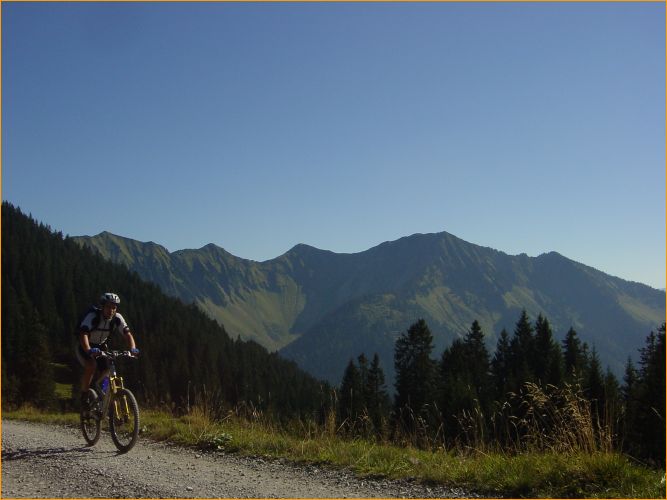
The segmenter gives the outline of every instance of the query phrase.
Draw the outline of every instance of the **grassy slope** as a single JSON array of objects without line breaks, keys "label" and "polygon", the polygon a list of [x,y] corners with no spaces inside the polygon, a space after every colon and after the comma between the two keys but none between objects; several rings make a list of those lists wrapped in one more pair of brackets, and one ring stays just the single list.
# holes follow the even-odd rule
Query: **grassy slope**
[{"label": "grassy slope", "polygon": [[[386,332],[403,331],[419,317],[427,319],[440,351],[457,336],[464,334],[476,318],[487,336],[488,347],[492,349],[502,328],[512,329],[524,307],[534,320],[540,312],[548,318],[556,336],[560,339],[571,326],[591,345],[595,344],[602,361],[619,375],[623,372],[628,353],[636,353],[646,335],[664,321],[664,293],[612,277],[554,253],[532,258],[524,255],[514,256],[468,243],[446,233],[414,236],[386,243],[357,254],[338,254],[300,245],[280,257],[261,263],[239,258],[212,244],[199,249],[173,252],[153,243],[143,243],[107,233],[77,240],[96,247],[105,257],[125,263],[169,293],[196,303],[212,317],[222,323],[231,335],[254,340],[271,350],[286,348],[285,354],[295,360],[310,359],[305,367],[318,377],[337,381],[347,361],[362,350],[383,343]],[[387,319],[376,319],[379,299],[390,293],[396,300],[380,304],[381,310],[388,310]],[[322,361],[311,348],[323,343],[331,344]],[[381,361],[390,373],[391,355],[385,355]],[[322,369],[335,361],[336,367]],[[334,327],[346,324],[345,331]],[[347,336],[355,336],[355,344]]]},{"label": "grassy slope", "polygon": [[[606,498],[665,498],[664,471],[645,468],[618,454],[606,453],[526,453],[511,455],[501,453],[474,451],[426,451],[358,439],[350,440],[336,436],[332,430],[310,429],[303,426],[289,430],[278,430],[263,422],[252,423],[231,417],[220,423],[213,422],[201,411],[195,410],[189,415],[177,418],[165,413],[150,411],[142,412],[142,436],[146,438],[252,456],[283,457],[297,462],[318,463],[350,468],[360,475],[383,476],[393,478],[414,478],[461,487],[488,496],[547,498],[569,497]],[[3,417],[78,426],[78,414],[46,414],[27,409],[15,412],[4,412]]]}]

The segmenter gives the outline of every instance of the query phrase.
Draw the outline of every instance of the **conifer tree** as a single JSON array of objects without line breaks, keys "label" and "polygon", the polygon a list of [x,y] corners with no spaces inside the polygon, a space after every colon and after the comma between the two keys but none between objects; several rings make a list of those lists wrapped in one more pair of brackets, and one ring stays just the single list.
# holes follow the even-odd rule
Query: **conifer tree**
[{"label": "conifer tree", "polygon": [[439,389],[438,408],[443,420],[445,437],[449,439],[457,438],[461,433],[460,420],[461,414],[465,411],[471,411],[475,405],[475,393],[465,345],[461,339],[456,339],[442,354],[439,365]]},{"label": "conifer tree", "polygon": [[605,398],[605,389],[604,378],[596,349],[593,347],[590,355],[583,387],[584,393],[591,403],[592,415],[595,424],[600,423],[604,424],[604,413],[606,401]]},{"label": "conifer tree", "polygon": [[385,375],[380,365],[379,355],[375,353],[368,372],[368,376],[366,384],[366,402],[369,415],[376,435],[381,435],[384,429],[384,423],[388,415],[390,404],[389,398],[386,391],[385,379]]},{"label": "conifer tree", "polygon": [[558,343],[554,340],[551,328],[548,319],[540,314],[536,322],[535,331],[535,355],[533,369],[538,383],[544,387],[548,385],[559,387],[562,385],[564,373],[562,354]]},{"label": "conifer tree", "polygon": [[511,367],[510,366],[511,361],[510,340],[508,333],[504,327],[499,336],[495,352],[491,364],[491,369],[493,385],[495,390],[493,398],[497,401],[504,401],[507,394],[510,390]]},{"label": "conifer tree", "polygon": [[512,392],[519,392],[525,383],[535,381],[534,365],[535,353],[535,344],[534,331],[527,314],[524,308],[514,330],[514,335],[510,343],[510,354],[511,352],[510,365],[511,371],[509,387]]},{"label": "conifer tree", "polygon": [[623,415],[620,431],[624,450],[634,456],[640,456],[640,451],[638,446],[641,440],[640,431],[638,427],[638,417],[640,409],[639,390],[640,381],[638,372],[633,363],[631,357],[628,357],[625,367],[623,382],[620,391],[623,408]]},{"label": "conifer tree", "polygon": [[425,418],[429,421],[428,415],[435,400],[435,363],[431,358],[433,347],[433,337],[425,320],[419,319],[396,342],[395,347],[394,359],[396,376],[396,395],[394,409],[395,417],[405,430],[414,430],[416,423],[416,418]]},{"label": "conifer tree", "polygon": [[363,352],[357,358],[359,373],[362,392],[362,399],[365,407],[369,397],[369,384],[368,386],[369,369],[368,360]]},{"label": "conifer tree", "polygon": [[487,415],[490,411],[493,394],[491,377],[490,376],[490,357],[484,341],[484,334],[478,321],[474,320],[464,339],[464,343],[466,355],[467,365],[471,387],[475,399],[483,415]]},{"label": "conifer tree", "polygon": [[665,389],[665,324],[663,323],[656,333],[652,331],[647,338],[645,347],[640,350],[640,381],[638,389],[638,397],[640,404],[636,424],[640,430],[640,446],[643,455],[662,465],[665,463]]},{"label": "conifer tree", "polygon": [[604,399],[605,403],[604,412],[604,422],[612,432],[615,442],[618,442],[618,432],[621,426],[622,404],[620,383],[608,366],[604,379]]},{"label": "conifer tree", "polygon": [[568,331],[563,342],[563,355],[565,376],[565,381],[571,384],[581,383],[586,369],[586,349],[579,339],[576,331],[571,327]]},{"label": "conifer tree", "polygon": [[492,389],[489,368],[489,356],[484,343],[484,336],[479,322],[475,320],[463,339],[456,339],[442,354],[438,368],[439,378],[439,389],[438,408],[443,418],[445,436],[449,438],[456,438],[460,436],[462,431],[461,423],[463,417],[468,418],[472,415],[477,416],[476,423],[479,424],[490,411],[492,394]]},{"label": "conifer tree", "polygon": [[351,359],[346,367],[341,384],[339,400],[339,422],[346,425],[347,428],[353,428],[357,420],[361,414],[365,405],[363,398],[364,390],[361,377],[360,372],[353,360]]}]

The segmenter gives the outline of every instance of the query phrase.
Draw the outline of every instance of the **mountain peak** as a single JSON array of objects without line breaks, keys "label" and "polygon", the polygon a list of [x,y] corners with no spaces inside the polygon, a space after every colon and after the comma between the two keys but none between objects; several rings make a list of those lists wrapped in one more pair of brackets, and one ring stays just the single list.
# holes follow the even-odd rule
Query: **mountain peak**
[{"label": "mountain peak", "polygon": [[303,243],[299,243],[292,247],[286,254],[308,255],[319,254],[332,254],[335,253],[327,250],[323,250],[313,246]]}]

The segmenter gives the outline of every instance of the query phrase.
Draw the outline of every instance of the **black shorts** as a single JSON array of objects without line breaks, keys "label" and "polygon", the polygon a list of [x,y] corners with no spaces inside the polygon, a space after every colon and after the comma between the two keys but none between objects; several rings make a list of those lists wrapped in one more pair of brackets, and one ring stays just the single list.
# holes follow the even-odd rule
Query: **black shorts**
[{"label": "black shorts", "polygon": [[[93,357],[84,351],[80,344],[77,344],[75,351],[76,356],[80,364],[84,367],[88,360],[93,359]],[[108,367],[108,359],[104,357],[97,357],[96,360],[97,368],[96,366],[97,371],[105,371]],[[98,348],[102,350],[106,350],[108,346],[104,345],[91,345],[91,348]]]}]

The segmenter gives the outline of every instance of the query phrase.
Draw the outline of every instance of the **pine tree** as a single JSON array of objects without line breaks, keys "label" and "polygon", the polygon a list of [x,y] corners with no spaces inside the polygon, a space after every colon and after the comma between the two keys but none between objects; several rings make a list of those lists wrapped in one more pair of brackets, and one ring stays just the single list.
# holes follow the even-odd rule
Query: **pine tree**
[{"label": "pine tree", "polygon": [[604,421],[614,438],[616,444],[618,441],[618,431],[621,424],[622,406],[621,389],[618,379],[608,366],[604,379],[604,398],[605,402],[604,413]]},{"label": "pine tree", "polygon": [[641,434],[641,450],[643,455],[662,465],[665,463],[665,389],[665,324],[663,323],[656,333],[652,331],[647,338],[645,347],[640,350],[640,381],[638,389],[638,393],[640,404],[637,421]]},{"label": "pine tree", "polygon": [[435,362],[430,358],[433,348],[433,337],[425,320],[419,319],[396,342],[395,347],[394,360],[396,376],[396,395],[394,409],[394,413],[398,423],[406,430],[410,431],[415,429],[416,419],[423,418],[430,422],[429,412],[435,400]]},{"label": "pine tree", "polygon": [[593,421],[593,424],[604,423],[604,414],[606,401],[605,398],[605,389],[604,378],[596,349],[594,346],[591,352],[585,377],[583,390],[591,405]]},{"label": "pine tree", "polygon": [[535,331],[535,356],[533,366],[533,370],[539,384],[543,387],[550,385],[557,387],[562,385],[564,374],[562,354],[559,346],[554,339],[548,319],[540,314],[536,322]]},{"label": "pine tree", "polygon": [[462,431],[461,420],[462,413],[466,411],[470,412],[475,406],[475,396],[471,373],[468,368],[469,362],[464,342],[460,339],[456,339],[442,354],[439,365],[439,389],[438,408],[442,416],[445,436],[449,441],[459,437]]},{"label": "pine tree", "polygon": [[344,373],[340,388],[339,405],[339,423],[345,425],[348,429],[352,429],[362,412],[365,406],[365,402],[363,398],[364,388],[359,370],[353,360],[350,360]]},{"label": "pine tree", "polygon": [[362,390],[362,399],[364,403],[364,407],[366,406],[369,396],[369,388],[368,384],[369,370],[368,360],[363,352],[357,358],[359,370],[360,381]]},{"label": "pine tree", "polygon": [[640,456],[641,431],[639,428],[639,415],[641,408],[640,402],[639,387],[640,382],[639,375],[630,357],[628,357],[624,373],[623,384],[621,388],[621,396],[623,408],[623,415],[620,432],[622,437],[623,449],[631,455],[636,456]]},{"label": "pine tree", "polygon": [[511,391],[518,393],[524,385],[529,382],[535,382],[534,364],[535,354],[535,341],[533,328],[529,320],[526,310],[524,309],[517,323],[514,331],[514,335],[510,343],[510,366],[511,372],[509,386]]},{"label": "pine tree", "polygon": [[584,375],[586,367],[586,350],[579,339],[576,331],[571,327],[568,331],[563,342],[563,354],[565,377],[565,382],[572,384],[580,384]]},{"label": "pine tree", "polygon": [[497,344],[495,353],[491,362],[491,369],[493,385],[495,391],[493,399],[497,401],[504,401],[508,392],[510,391],[511,367],[510,368],[511,358],[510,341],[508,332],[503,328],[500,334]]},{"label": "pine tree", "polygon": [[376,435],[381,436],[384,430],[384,423],[388,415],[390,404],[389,398],[386,391],[385,379],[385,375],[380,365],[379,355],[375,353],[369,369],[366,385],[366,401],[368,413],[370,418]]},{"label": "pine tree", "polygon": [[483,415],[487,415],[490,411],[493,393],[492,388],[492,382],[490,376],[490,357],[484,341],[484,334],[478,321],[474,320],[464,340],[464,344],[466,351],[466,358],[468,362],[467,369],[469,373],[470,381],[473,395],[476,400]]}]

